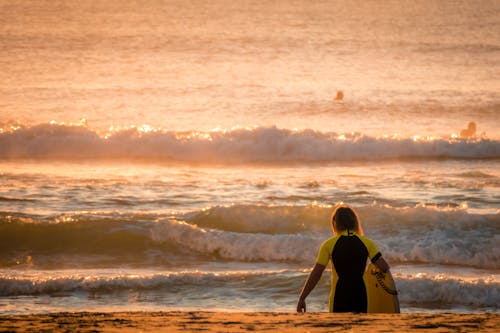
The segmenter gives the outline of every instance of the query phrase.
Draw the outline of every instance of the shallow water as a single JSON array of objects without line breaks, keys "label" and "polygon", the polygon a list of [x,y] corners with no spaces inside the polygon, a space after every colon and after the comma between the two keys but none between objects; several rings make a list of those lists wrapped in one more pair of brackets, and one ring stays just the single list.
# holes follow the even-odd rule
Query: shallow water
[{"label": "shallow water", "polygon": [[[498,170],[496,161],[452,161],[361,163],[284,167],[197,167],[181,165],[78,162],[9,162],[2,165],[1,235],[0,282],[1,303],[5,312],[46,311],[70,307],[74,309],[103,309],[106,303],[115,310],[131,306],[138,309],[176,308],[205,308],[257,310],[291,310],[321,242],[331,235],[328,220],[333,205],[343,200],[355,206],[363,222],[366,235],[375,240],[384,256],[391,264],[400,295],[403,311],[496,311],[498,302],[499,270]],[[325,277],[321,286],[311,297],[310,310],[324,310],[329,279]]]}]

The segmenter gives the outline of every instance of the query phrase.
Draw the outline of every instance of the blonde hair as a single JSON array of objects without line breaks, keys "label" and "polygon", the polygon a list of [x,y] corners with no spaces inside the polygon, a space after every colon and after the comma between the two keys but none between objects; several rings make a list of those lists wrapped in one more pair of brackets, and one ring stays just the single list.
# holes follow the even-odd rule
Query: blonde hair
[{"label": "blonde hair", "polygon": [[345,205],[338,205],[334,210],[331,216],[331,223],[333,231],[336,234],[346,231],[350,232],[351,231],[363,236],[363,231],[360,219],[356,213],[353,209]]}]

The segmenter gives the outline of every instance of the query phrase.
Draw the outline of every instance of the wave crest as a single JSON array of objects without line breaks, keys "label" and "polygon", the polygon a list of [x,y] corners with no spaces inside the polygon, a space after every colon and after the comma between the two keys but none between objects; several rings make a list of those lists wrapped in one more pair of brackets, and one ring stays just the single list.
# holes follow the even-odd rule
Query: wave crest
[{"label": "wave crest", "polygon": [[[156,273],[146,273],[140,272],[118,273],[87,271],[72,274],[50,271],[32,271],[14,275],[0,273],[0,296],[38,295],[80,292],[99,293],[100,295],[113,294],[117,292],[150,291],[158,291],[167,298],[173,294],[178,298],[186,298],[202,306],[204,302],[212,297],[220,298],[229,288],[233,294],[238,294],[239,304],[246,298],[250,298],[252,304],[271,298],[285,308],[295,299],[297,291],[303,285],[307,272],[290,270],[280,271],[256,271],[203,272],[191,271]],[[458,277],[417,273],[419,274],[395,274],[394,277],[402,306],[414,306],[419,308],[454,307],[461,306],[479,308],[497,308],[500,300],[500,284],[493,278],[476,278],[466,279]],[[327,295],[329,287],[328,278],[318,285],[318,294]],[[207,298],[207,292],[212,294]],[[325,301],[319,298],[315,301]],[[312,294],[313,299],[318,297]]]},{"label": "wave crest", "polygon": [[279,129],[275,127],[259,127],[251,129],[236,129],[228,131],[196,132],[176,132],[138,128],[126,129],[103,135],[86,127],[51,124],[43,124],[0,134],[0,158],[45,158],[49,159],[96,158],[155,159],[195,163],[273,163],[296,162],[328,162],[342,160],[376,160],[406,158],[419,158],[423,159],[436,158],[500,158],[500,142],[484,138],[468,140],[457,139],[385,138],[370,137],[359,134],[343,134],[320,132],[312,130],[297,130]]},{"label": "wave crest", "polygon": [[[131,213],[92,213],[56,216],[49,222],[46,217],[22,215],[0,214],[0,265],[4,267],[30,263],[44,266],[44,262],[57,261],[59,265],[71,263],[71,258],[76,256],[82,265],[102,262],[119,264],[171,266],[178,262],[224,260],[247,262],[257,261],[270,262],[285,262],[309,266],[313,261],[320,244],[332,235],[328,219],[332,209],[328,207],[308,206],[304,207],[237,205],[225,207],[218,206],[189,213],[180,213],[171,215]],[[384,256],[393,264],[411,262],[453,265],[495,269],[500,267],[500,236],[499,214],[474,214],[462,209],[427,207],[422,206],[401,208],[374,205],[357,208],[367,236],[375,241]]]}]

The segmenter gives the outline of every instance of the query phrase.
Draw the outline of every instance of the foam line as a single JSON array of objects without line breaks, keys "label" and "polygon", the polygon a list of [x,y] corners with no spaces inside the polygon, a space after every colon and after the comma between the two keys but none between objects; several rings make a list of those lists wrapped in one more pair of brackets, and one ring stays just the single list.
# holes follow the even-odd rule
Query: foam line
[{"label": "foam line", "polygon": [[0,134],[0,158],[44,158],[48,159],[97,158],[164,159],[177,161],[199,163],[247,163],[324,162],[343,160],[376,160],[406,158],[432,159],[439,158],[500,158],[500,141],[491,140],[486,138],[469,140],[457,139],[379,138],[371,137],[360,134],[343,135],[307,130],[298,131],[271,127],[261,127],[250,129],[238,129],[227,131],[200,132],[142,131],[136,128],[118,131],[102,136],[87,127],[44,124]]}]

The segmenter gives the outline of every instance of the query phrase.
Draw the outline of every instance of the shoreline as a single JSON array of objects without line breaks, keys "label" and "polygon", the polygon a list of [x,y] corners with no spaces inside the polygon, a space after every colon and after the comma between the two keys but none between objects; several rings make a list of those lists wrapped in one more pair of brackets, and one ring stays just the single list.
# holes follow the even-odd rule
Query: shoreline
[{"label": "shoreline", "polygon": [[0,315],[0,332],[40,332],[44,331],[59,332],[183,332],[203,331],[209,333],[222,332],[285,332],[289,333],[310,332],[401,332],[497,332],[500,325],[500,314],[487,313],[477,314],[453,314],[449,313],[427,314],[374,314],[330,313],[308,313],[302,314],[292,313],[258,312],[215,312],[193,311],[168,311],[166,312],[61,312],[42,314],[14,315]]}]

